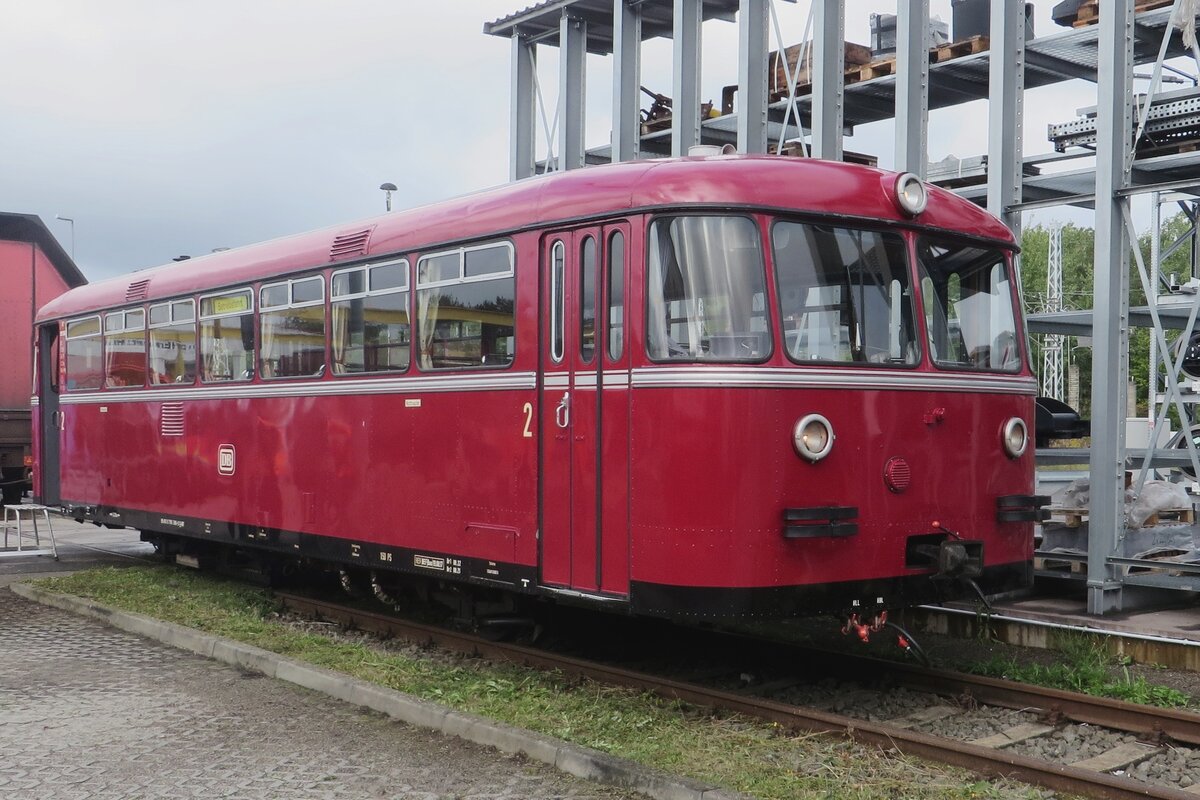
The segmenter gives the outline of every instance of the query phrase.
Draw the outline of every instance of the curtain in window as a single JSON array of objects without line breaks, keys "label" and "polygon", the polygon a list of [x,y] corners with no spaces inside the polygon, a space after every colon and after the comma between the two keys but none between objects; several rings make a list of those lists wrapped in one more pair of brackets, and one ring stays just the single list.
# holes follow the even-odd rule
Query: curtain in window
[{"label": "curtain in window", "polygon": [[349,330],[350,303],[342,302],[331,303],[332,333],[331,343],[332,347],[333,369],[334,374],[342,374],[346,372],[345,361],[345,352],[348,346]]}]

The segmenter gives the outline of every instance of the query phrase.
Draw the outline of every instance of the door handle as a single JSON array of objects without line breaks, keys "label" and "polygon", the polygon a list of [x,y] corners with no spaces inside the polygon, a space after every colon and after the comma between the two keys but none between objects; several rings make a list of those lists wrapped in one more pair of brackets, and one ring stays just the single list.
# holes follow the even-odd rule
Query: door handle
[{"label": "door handle", "polygon": [[51,417],[51,425],[60,431],[65,430],[65,414],[61,411],[53,411]]},{"label": "door handle", "polygon": [[563,396],[555,411],[556,424],[560,428],[567,428],[570,423],[570,397],[569,392],[564,392]]}]

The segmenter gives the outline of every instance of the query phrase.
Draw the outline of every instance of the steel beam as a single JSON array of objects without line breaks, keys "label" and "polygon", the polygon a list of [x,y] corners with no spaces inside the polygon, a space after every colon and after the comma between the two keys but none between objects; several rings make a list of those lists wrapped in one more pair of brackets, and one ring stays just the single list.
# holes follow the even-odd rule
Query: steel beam
[{"label": "steel beam", "polygon": [[560,58],[558,152],[560,168],[566,170],[583,167],[585,162],[584,145],[585,91],[585,61],[587,53],[587,21],[564,10],[560,23]]},{"label": "steel beam", "polygon": [[517,180],[535,175],[535,91],[536,45],[531,43],[518,32],[514,32],[511,41],[511,98],[510,121],[510,180]]},{"label": "steel beam", "polygon": [[1012,208],[1021,201],[1023,146],[1023,112],[1025,32],[1024,0],[994,0],[991,5],[989,63],[989,83],[987,199],[987,209],[1007,224],[1019,238],[1021,214]]},{"label": "steel beam", "polygon": [[613,162],[634,160],[638,158],[640,137],[640,47],[642,36],[642,13],[640,5],[624,0],[614,0],[613,11],[614,32],[613,37],[613,123],[611,145]]},{"label": "steel beam", "polygon": [[928,112],[929,64],[929,0],[897,0],[897,66],[895,108],[895,170],[911,172],[924,179],[926,172]]},{"label": "steel beam", "polygon": [[768,93],[768,54],[768,0],[740,0],[739,15],[738,97],[737,128],[737,150],[742,153],[763,154],[767,153]]},{"label": "steel beam", "polygon": [[671,135],[672,145],[671,152],[673,156],[685,156],[692,146],[700,143],[700,77],[702,0],[674,0],[673,35],[673,81]]},{"label": "steel beam", "polygon": [[841,161],[843,146],[844,77],[845,45],[844,0],[825,0],[814,5],[815,20],[813,73],[812,134],[812,157]]},{"label": "steel beam", "polygon": [[1116,554],[1124,533],[1124,435],[1128,373],[1128,278],[1129,242],[1124,223],[1123,205],[1129,201],[1118,194],[1130,181],[1129,144],[1132,134],[1131,99],[1133,71],[1134,0],[1109,0],[1099,20],[1095,242],[1092,401],[1092,438],[1090,461],[1090,498],[1088,554],[1088,612],[1095,615],[1121,609],[1121,584],[1114,568],[1107,561]]}]

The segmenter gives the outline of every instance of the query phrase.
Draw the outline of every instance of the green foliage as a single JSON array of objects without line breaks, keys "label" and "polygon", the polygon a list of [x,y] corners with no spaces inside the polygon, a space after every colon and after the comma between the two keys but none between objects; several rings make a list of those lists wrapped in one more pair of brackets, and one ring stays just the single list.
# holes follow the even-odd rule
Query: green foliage
[{"label": "green foliage", "polygon": [[[1067,310],[1083,310],[1093,308],[1094,272],[1094,228],[1066,224],[1062,229],[1063,304]],[[1022,236],[1021,281],[1026,313],[1038,313],[1046,309],[1049,235],[1049,228],[1039,225],[1024,229]],[[1150,330],[1134,327],[1129,334],[1129,373],[1137,388],[1139,413],[1144,413],[1148,387]],[[1071,361],[1079,366],[1081,411],[1086,416],[1090,415],[1092,351],[1072,338],[1068,343]],[[1191,249],[1184,245],[1162,261],[1163,276],[1174,273],[1182,283],[1191,276]],[[1160,241],[1164,250],[1188,231],[1191,223],[1184,214],[1178,214],[1165,220],[1161,227]],[[1130,306],[1146,305],[1146,294],[1135,260],[1131,255],[1128,281]],[[1031,354],[1036,372],[1040,373],[1042,358],[1041,336],[1033,335],[1031,343]],[[1138,246],[1148,270],[1150,262],[1151,232],[1139,236]]]},{"label": "green foliage", "polygon": [[[973,666],[971,672],[1026,683],[1160,707],[1183,708],[1189,706],[1189,696],[1175,689],[1147,682],[1143,676],[1130,676],[1128,659],[1112,657],[1108,654],[1104,640],[1094,636],[1072,635],[1060,637],[1056,645],[1061,657],[1058,662],[1050,665],[1020,663],[1011,658],[999,658]],[[1114,676],[1114,667],[1120,667],[1119,672]]]},{"label": "green foliage", "polygon": [[204,630],[466,711],[605,751],[663,770],[763,798],[846,798],[860,800],[892,798],[960,798],[1041,797],[1041,792],[1023,785],[982,781],[967,772],[848,743],[835,737],[799,734],[774,725],[736,715],[717,713],[636,691],[509,665],[499,665],[476,659],[420,658],[411,651],[299,631],[277,619],[278,607],[268,591],[166,566],[97,569],[38,582],[50,590],[90,598],[103,604]]}]

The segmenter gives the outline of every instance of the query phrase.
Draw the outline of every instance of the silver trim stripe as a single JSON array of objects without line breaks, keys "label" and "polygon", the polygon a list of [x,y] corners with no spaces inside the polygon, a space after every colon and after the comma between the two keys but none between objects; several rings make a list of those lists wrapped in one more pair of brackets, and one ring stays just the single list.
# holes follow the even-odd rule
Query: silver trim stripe
[{"label": "silver trim stripe", "polygon": [[212,385],[201,387],[170,388],[65,394],[60,399],[63,404],[93,404],[104,403],[267,398],[383,394],[409,394],[463,391],[501,391],[536,388],[536,375],[532,372],[451,376],[429,376],[371,380],[338,380],[256,384]]},{"label": "silver trim stripe", "polygon": [[40,399],[37,395],[30,398],[30,406],[40,406]]},{"label": "silver trim stripe", "polygon": [[[1036,396],[1037,385],[1034,379],[985,375],[958,376],[887,372],[875,370],[819,370],[704,366],[696,368],[639,368],[628,375],[623,371],[605,371],[601,382],[604,387],[681,388],[787,388],[914,391],[941,391],[967,393],[988,393]],[[66,393],[59,398],[63,405],[107,403],[354,395],[365,394],[408,394],[462,391],[497,391],[535,389],[537,377],[535,372],[517,373],[410,377],[386,379],[314,381],[261,384],[237,384],[77,393]],[[543,377],[544,389],[569,389],[572,375],[557,372]],[[597,386],[595,373],[575,375],[575,387],[588,388]],[[39,406],[39,398],[33,397],[30,404]]]},{"label": "silver trim stripe", "polygon": [[886,372],[875,370],[828,370],[720,367],[701,367],[697,368],[639,368],[632,371],[632,386],[638,387],[671,388],[675,387],[706,388],[732,387],[741,388],[789,388],[916,391],[934,391],[1009,394],[1037,396],[1037,382],[1031,378],[986,375],[954,376],[943,374]]}]

